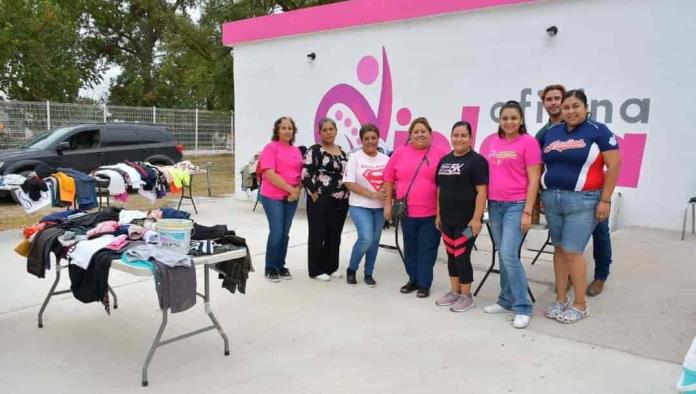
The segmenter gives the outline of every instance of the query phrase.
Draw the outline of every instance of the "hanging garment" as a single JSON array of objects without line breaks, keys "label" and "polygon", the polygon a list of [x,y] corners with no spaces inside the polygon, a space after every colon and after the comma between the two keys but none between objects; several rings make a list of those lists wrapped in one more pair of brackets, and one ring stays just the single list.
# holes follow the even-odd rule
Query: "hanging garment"
[{"label": "hanging garment", "polygon": [[109,185],[107,188],[109,195],[113,196],[122,194],[127,192],[126,185],[126,181],[121,173],[113,169],[99,169],[94,172],[94,175],[104,177],[109,179]]},{"label": "hanging garment", "polygon": [[77,204],[80,209],[88,210],[97,207],[96,180],[92,177],[82,172],[69,168],[59,168],[60,171],[70,176],[74,179],[77,195]]},{"label": "hanging garment", "polygon": [[70,206],[74,203],[76,191],[76,187],[74,179],[70,176],[62,172],[58,172],[53,175],[58,181],[60,189],[59,190],[59,194],[61,203],[67,205],[65,206]]},{"label": "hanging garment", "polygon": [[[51,190],[47,184],[41,181],[41,184],[47,189],[38,191],[38,198],[34,198],[28,193],[21,189],[14,189],[12,192],[16,200],[27,214],[32,214],[43,208],[51,206],[52,202],[52,194]],[[36,193],[36,189],[30,193]],[[35,194],[34,197],[37,197]]]}]

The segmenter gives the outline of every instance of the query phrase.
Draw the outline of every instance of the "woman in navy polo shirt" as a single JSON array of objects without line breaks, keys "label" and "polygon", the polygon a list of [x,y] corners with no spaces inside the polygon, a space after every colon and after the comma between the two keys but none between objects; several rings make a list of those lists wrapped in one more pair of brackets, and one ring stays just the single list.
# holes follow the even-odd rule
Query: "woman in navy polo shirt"
[{"label": "woman in navy polo shirt", "polygon": [[[571,90],[565,94],[562,103],[562,117],[564,122],[550,128],[542,141],[542,158],[546,169],[541,179],[543,190],[541,196],[552,241],[555,247],[554,264],[557,296],[555,303],[546,308],[546,316],[562,323],[574,323],[588,316],[590,311],[585,302],[586,268],[583,253],[596,224],[607,219],[610,210],[611,198],[619,174],[620,160],[617,139],[607,126],[587,118],[587,98],[581,90]],[[568,301],[567,293],[569,275],[573,287],[575,298],[572,304]]]}]

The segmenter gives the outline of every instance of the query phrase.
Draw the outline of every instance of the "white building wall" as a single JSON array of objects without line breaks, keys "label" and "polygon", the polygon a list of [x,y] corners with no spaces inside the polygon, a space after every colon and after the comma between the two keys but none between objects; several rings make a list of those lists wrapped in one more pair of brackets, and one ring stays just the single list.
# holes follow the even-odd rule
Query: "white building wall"
[{"label": "white building wall", "polygon": [[[618,224],[680,229],[684,206],[690,196],[696,196],[696,139],[693,134],[696,92],[696,26],[692,20],[696,12],[696,2],[684,0],[559,0],[490,9],[243,44],[235,46],[236,168],[240,168],[269,141],[274,120],[283,115],[293,116],[299,128],[298,145],[314,144],[313,124],[319,103],[326,92],[335,85],[345,83],[354,87],[365,97],[373,111],[377,112],[383,74],[382,47],[386,53],[391,73],[393,99],[387,145],[392,146],[395,131],[407,129],[397,122],[397,110],[408,107],[414,116],[427,116],[434,128],[447,136],[452,123],[460,119],[463,106],[480,106],[476,147],[498,127],[489,114],[494,103],[511,99],[520,100],[523,88],[531,88],[531,107],[526,109],[527,125],[533,133],[544,124],[537,121],[538,99],[535,93],[549,83],[562,83],[568,88],[584,88],[590,100],[608,100],[613,104],[612,122],[606,122],[604,111],[599,109],[597,120],[607,123],[616,134],[637,133],[647,135],[637,187],[618,187],[623,196]],[[356,74],[357,63],[366,55],[374,56],[380,66],[377,81],[369,86],[360,82]],[[354,121],[350,128],[339,122],[339,141],[345,146],[355,124],[354,103],[334,105],[328,113],[333,117],[338,109]],[[621,117],[621,105],[630,99],[640,99],[643,107],[632,103]],[[558,26],[559,34],[551,39],[545,30],[552,25]],[[622,155],[638,155],[641,149],[634,149]],[[316,52],[316,61],[310,61],[305,55]]]}]

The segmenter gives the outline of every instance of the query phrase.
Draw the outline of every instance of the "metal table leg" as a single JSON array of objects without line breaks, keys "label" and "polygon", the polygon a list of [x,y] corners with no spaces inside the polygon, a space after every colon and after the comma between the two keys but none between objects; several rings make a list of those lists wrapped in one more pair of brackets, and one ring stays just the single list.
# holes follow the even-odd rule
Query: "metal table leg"
[{"label": "metal table leg", "polygon": [[212,164],[210,161],[206,162],[206,179],[207,185],[208,197],[211,197],[212,195],[211,185],[210,180],[210,168]]},{"label": "metal table leg", "polygon": [[196,295],[204,299],[204,304],[205,312],[211,320],[213,325],[201,328],[166,340],[161,339],[167,324],[167,309],[162,309],[162,321],[149,350],[142,368],[141,386],[147,386],[149,384],[147,372],[151,361],[157,348],[192,336],[200,334],[213,329],[217,329],[223,340],[224,344],[224,356],[230,355],[229,346],[229,341],[224,331],[214,315],[210,307],[210,280],[209,267],[206,263],[204,266],[204,294],[196,293]]},{"label": "metal table leg", "polygon": [[209,265],[206,264],[204,267],[204,289],[205,293],[204,298],[204,303],[205,311],[222,338],[224,343],[224,355],[227,356],[230,354],[229,347],[229,341],[223,329],[217,320],[211,309],[210,304],[210,270]]},{"label": "metal table leg", "polygon": [[[38,314],[38,328],[43,328],[43,314],[46,309],[49,302],[52,297],[58,295],[64,294],[72,292],[72,290],[68,289],[57,291],[55,290],[60,280],[61,276],[61,270],[65,267],[60,264],[60,260],[58,260],[56,264],[56,277],[52,285],[49,290],[43,303]],[[117,296],[111,287],[109,285],[108,289],[114,300],[114,309],[118,308]]]},{"label": "metal table leg", "polygon": [[43,321],[42,317],[45,310],[51,298],[54,294],[55,290],[60,279],[60,264],[59,261],[56,265],[56,277],[42,305],[38,314],[38,328],[43,328]]},{"label": "metal table leg", "polygon": [[491,264],[485,274],[483,278],[477,287],[474,293],[474,296],[477,296],[480,290],[487,279],[491,272],[500,274],[499,270],[495,269],[496,255],[497,248],[493,239],[489,222],[485,222],[486,226],[491,242],[492,246],[491,259]]},{"label": "metal table leg", "polygon": [[111,295],[113,298],[113,309],[118,309],[118,302],[116,294],[112,288],[110,287],[112,286],[108,286],[108,290]]},{"label": "metal table leg", "polygon": [[167,324],[167,309],[162,309],[162,321],[158,330],[148,353],[146,357],[145,362],[142,368],[142,372],[141,385],[144,387],[149,385],[147,374],[148,368],[157,347],[161,346],[160,341]]},{"label": "metal table leg", "polygon": [[[477,296],[480,290],[490,274],[493,273],[500,274],[500,270],[495,268],[496,256],[497,248],[491,232],[490,223],[486,222],[486,226],[491,240],[492,248],[491,264],[486,272],[486,273],[474,292],[474,296]],[[528,286],[527,290],[531,300],[534,304],[536,302],[535,298],[529,286]],[[525,233],[520,244],[520,247],[518,251],[518,256],[521,256],[521,251],[523,242],[526,238],[527,234]]]},{"label": "metal table leg", "polygon": [[[189,185],[187,186],[182,184],[182,190],[180,199],[177,208],[177,210],[179,210],[181,206],[183,200],[186,199],[190,200],[193,206],[194,210],[195,213],[198,214],[194,199],[192,195],[192,185],[194,176],[191,173],[189,180]],[[187,197],[185,193],[188,188],[189,192]]]}]

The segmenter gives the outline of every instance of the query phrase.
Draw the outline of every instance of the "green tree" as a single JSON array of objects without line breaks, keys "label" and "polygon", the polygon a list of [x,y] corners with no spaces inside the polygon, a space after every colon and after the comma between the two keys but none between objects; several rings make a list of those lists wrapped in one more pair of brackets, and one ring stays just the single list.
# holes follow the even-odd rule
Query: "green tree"
[{"label": "green tree", "polygon": [[159,77],[161,58],[167,54],[163,52],[164,39],[176,18],[177,13],[184,13],[196,4],[196,0],[178,0],[174,1],[158,0],[93,0],[88,2],[87,12],[89,20],[86,29],[102,41],[102,53],[109,63],[118,65],[124,70],[112,84],[109,101],[118,104],[150,106],[161,104],[156,87],[159,82]]},{"label": "green tree", "polygon": [[[226,21],[244,19],[257,15],[266,15],[278,10],[288,11],[298,8],[334,2],[338,0],[288,0],[284,1],[252,0],[232,1],[228,0],[92,0],[88,8],[89,24],[86,29],[103,42],[102,53],[111,64],[120,66],[123,71],[111,84],[109,100],[111,104],[189,108],[194,107],[216,110],[233,109],[233,61],[230,48],[223,47],[221,40],[221,25]],[[189,13],[196,6],[201,12],[201,18],[194,23]]]},{"label": "green tree", "polygon": [[87,34],[80,34],[84,22],[83,5],[82,1],[35,0],[1,0],[0,5],[0,90],[8,99],[32,101],[48,100],[70,102],[77,99],[79,89],[84,86],[90,87],[100,82],[104,64],[100,61],[98,42],[94,37]]},{"label": "green tree", "polygon": [[233,108],[234,102],[233,61],[231,48],[222,46],[221,27],[224,22],[244,19],[257,15],[266,15],[278,10],[288,11],[300,8],[337,2],[337,0],[304,0],[284,1],[242,0],[238,1],[222,0],[209,0],[200,3],[201,17],[196,25],[188,18],[178,16],[172,24],[165,45],[165,55],[162,62],[161,75],[163,84],[159,86],[161,98],[168,98],[173,106],[188,105],[192,104],[202,108],[226,110]]}]

